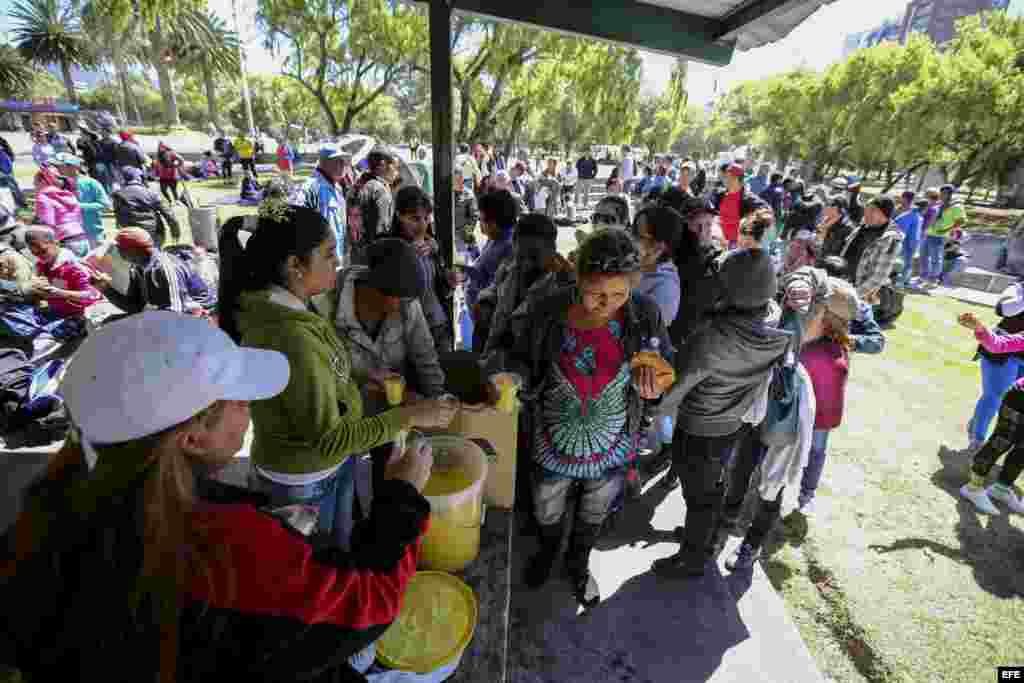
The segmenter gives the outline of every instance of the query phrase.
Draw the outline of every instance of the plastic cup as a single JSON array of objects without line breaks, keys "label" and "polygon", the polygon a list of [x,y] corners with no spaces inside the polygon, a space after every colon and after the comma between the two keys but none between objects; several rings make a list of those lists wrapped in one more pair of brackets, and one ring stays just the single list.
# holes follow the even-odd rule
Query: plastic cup
[{"label": "plastic cup", "polygon": [[383,380],[387,403],[392,407],[400,405],[404,399],[405,382],[404,377],[397,375],[387,377]]},{"label": "plastic cup", "polygon": [[516,410],[517,396],[518,391],[522,384],[522,378],[513,373],[496,373],[490,377],[490,381],[496,390],[499,396],[496,408],[500,411],[506,413],[512,413]]}]

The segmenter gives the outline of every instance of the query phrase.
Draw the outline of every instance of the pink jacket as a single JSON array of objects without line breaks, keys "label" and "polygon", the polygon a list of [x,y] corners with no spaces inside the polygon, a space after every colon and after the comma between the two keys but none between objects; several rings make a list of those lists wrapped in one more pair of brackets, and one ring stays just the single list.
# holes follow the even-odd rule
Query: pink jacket
[{"label": "pink jacket", "polygon": [[849,357],[844,348],[834,341],[827,339],[822,339],[810,343],[803,347],[800,354],[800,361],[811,379],[816,402],[816,408],[814,430],[831,430],[841,426],[845,402],[845,394],[849,369]]},{"label": "pink jacket", "polygon": [[82,211],[75,193],[52,186],[44,188],[38,192],[35,199],[36,213],[37,218],[40,222],[53,228],[56,234],[56,239],[60,242],[68,238],[84,235]]},{"label": "pink jacket", "polygon": [[[991,353],[998,354],[1006,354],[1024,351],[1024,333],[1013,334],[1009,335],[996,335],[986,328],[985,330],[975,332],[975,337],[985,350]],[[1024,378],[1020,378],[1014,385],[1019,389],[1024,389]]]},{"label": "pink jacket", "polygon": [[53,287],[76,292],[89,292],[91,297],[84,302],[72,302],[59,297],[53,297],[46,299],[51,310],[58,315],[65,317],[79,315],[87,308],[100,300],[102,296],[90,283],[90,276],[87,270],[68,249],[61,248],[54,262],[49,266],[41,262],[37,262],[37,273],[48,280]]}]

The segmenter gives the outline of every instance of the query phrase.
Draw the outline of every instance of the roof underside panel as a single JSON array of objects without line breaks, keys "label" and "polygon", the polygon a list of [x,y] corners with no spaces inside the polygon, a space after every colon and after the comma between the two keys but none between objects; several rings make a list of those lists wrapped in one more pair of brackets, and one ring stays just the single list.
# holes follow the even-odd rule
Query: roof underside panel
[{"label": "roof underside panel", "polygon": [[722,22],[722,29],[717,38],[722,41],[735,43],[736,49],[747,50],[763,46],[785,38],[789,33],[818,9],[835,0],[636,0],[641,3],[655,5],[686,14],[702,16]]}]

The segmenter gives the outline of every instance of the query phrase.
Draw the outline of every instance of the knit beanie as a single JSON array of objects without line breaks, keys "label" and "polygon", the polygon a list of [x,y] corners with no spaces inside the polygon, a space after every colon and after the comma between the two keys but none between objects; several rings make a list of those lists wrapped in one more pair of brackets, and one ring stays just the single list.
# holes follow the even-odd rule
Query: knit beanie
[{"label": "knit beanie", "polygon": [[774,266],[767,250],[739,250],[726,257],[718,273],[724,307],[745,310],[755,310],[763,307],[775,296],[777,289],[777,281]]}]

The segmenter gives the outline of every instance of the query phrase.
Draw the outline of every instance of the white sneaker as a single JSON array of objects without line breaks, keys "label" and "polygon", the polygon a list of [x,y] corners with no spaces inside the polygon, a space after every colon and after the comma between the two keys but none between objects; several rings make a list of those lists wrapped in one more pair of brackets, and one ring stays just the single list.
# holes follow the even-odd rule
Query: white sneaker
[{"label": "white sneaker", "polygon": [[982,488],[974,488],[967,484],[960,488],[960,496],[971,502],[978,511],[985,514],[997,515],[1001,512],[992,502],[988,494],[988,489]]},{"label": "white sneaker", "polygon": [[988,494],[991,499],[1004,503],[1013,512],[1019,514],[1024,514],[1024,505],[1012,487],[1008,487],[999,483],[995,483],[988,488]]}]

